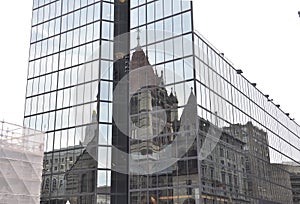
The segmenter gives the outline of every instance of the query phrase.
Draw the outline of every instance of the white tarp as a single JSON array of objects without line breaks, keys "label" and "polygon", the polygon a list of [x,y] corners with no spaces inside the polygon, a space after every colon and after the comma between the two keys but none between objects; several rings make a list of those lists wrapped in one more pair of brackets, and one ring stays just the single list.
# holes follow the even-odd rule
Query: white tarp
[{"label": "white tarp", "polygon": [[44,146],[44,134],[40,132],[19,126],[3,122],[0,122],[0,204],[38,204],[40,201],[40,188],[42,180],[43,144]]}]

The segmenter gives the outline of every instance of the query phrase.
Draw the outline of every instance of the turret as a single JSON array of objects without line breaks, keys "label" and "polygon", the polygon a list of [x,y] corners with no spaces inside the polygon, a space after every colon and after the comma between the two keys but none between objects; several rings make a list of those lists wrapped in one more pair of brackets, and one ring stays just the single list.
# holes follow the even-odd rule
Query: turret
[{"label": "turret", "polygon": [[176,94],[177,93],[173,94],[173,88],[171,88],[171,92],[169,96],[169,98],[171,105],[170,103],[171,107],[171,122],[177,121],[178,119],[178,100]]}]

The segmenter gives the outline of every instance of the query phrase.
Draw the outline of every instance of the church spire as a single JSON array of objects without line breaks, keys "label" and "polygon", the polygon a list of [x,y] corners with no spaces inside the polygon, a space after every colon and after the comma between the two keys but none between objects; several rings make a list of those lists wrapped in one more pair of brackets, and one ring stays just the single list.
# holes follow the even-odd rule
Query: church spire
[{"label": "church spire", "polygon": [[136,41],[137,39],[137,44],[136,51],[141,51],[142,49],[141,48],[140,41],[141,37],[140,39],[140,34],[141,30],[138,28],[136,32],[137,32],[137,36]]}]

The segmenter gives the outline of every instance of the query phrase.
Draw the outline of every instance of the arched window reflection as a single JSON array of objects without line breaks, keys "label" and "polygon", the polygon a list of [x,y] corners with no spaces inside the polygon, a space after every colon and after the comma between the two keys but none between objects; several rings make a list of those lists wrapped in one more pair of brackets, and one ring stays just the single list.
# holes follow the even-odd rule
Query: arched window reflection
[{"label": "arched window reflection", "polygon": [[50,182],[49,178],[47,178],[45,184],[45,189],[49,189],[49,182]]},{"label": "arched window reflection", "polygon": [[81,178],[81,192],[87,192],[87,175],[85,174],[83,174]]},{"label": "arched window reflection", "polygon": [[191,198],[187,199],[182,203],[185,204],[195,204],[195,200]]},{"label": "arched window reflection", "polygon": [[57,183],[56,179],[53,179],[53,190],[56,190],[57,188]]}]

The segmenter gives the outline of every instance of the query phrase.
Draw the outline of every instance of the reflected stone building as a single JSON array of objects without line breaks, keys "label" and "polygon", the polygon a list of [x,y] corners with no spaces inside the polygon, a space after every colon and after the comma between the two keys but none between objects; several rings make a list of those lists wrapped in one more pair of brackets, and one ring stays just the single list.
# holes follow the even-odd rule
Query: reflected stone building
[{"label": "reflected stone building", "polygon": [[[82,142],[86,145],[84,150],[81,154],[77,156],[76,160],[74,163],[66,173],[65,175],[66,185],[66,193],[71,194],[84,193],[88,195],[75,198],[75,197],[70,199],[70,203],[78,203],[87,204],[92,203],[94,199],[93,196],[96,188],[96,184],[97,152],[97,142],[98,130],[97,125],[91,125],[86,128],[84,142]],[[93,111],[92,122],[97,122],[97,115],[96,111]]]},{"label": "reflected stone building", "polygon": [[25,126],[45,132],[44,160],[41,193],[41,204],[58,204],[68,202],[72,204],[121,204],[132,203],[205,204],[246,203],[252,204],[277,203],[286,204],[298,201],[296,174],[291,174],[279,164],[300,161],[300,126],[251,83],[243,75],[241,70],[236,68],[217,50],[196,32],[193,2],[185,0],[159,0],[155,1],[133,0],[129,1],[71,0],[34,0],[32,26],[24,119]]},{"label": "reflected stone building", "polygon": [[231,128],[226,128],[226,131],[239,136],[245,141],[245,145],[244,149],[246,154],[244,158],[246,166],[246,170],[248,177],[248,191],[249,195],[256,197],[260,199],[265,199],[267,200],[272,198],[270,186],[270,161],[268,145],[267,133],[264,131],[256,127],[250,122],[245,125],[237,124],[230,127]]},{"label": "reflected stone building", "polygon": [[258,203],[288,203],[292,204],[292,194],[291,185],[289,179],[289,173],[276,164],[271,164],[270,157],[268,137],[267,132],[254,126],[251,122],[244,125],[238,124],[233,125],[229,128],[225,128],[226,131],[240,136],[245,141],[245,145],[244,150],[247,176],[248,192],[251,196],[258,198]]},{"label": "reflected stone building", "polygon": [[[94,193],[96,186],[96,171],[91,169],[97,168],[96,153],[96,141],[98,134],[98,129],[96,125],[92,125],[85,128],[85,136],[83,141],[80,145],[76,146],[76,150],[69,151],[68,149],[64,149],[58,154],[53,155],[53,159],[48,160],[44,160],[44,175],[47,175],[51,170],[58,175],[56,176],[43,176],[43,182],[41,188],[42,196],[52,194],[57,195],[87,193]],[[62,199],[58,198],[52,200],[52,202],[65,204],[68,200],[72,203],[84,203],[88,204],[93,202],[92,196],[82,196],[80,197],[74,197]],[[96,123],[97,115],[96,111],[93,111],[92,117],[92,121]],[[60,172],[64,172],[66,174],[57,174]]]},{"label": "reflected stone building", "polygon": [[286,162],[282,164],[277,164],[283,169],[290,173],[289,177],[291,185],[293,196],[293,203],[295,204],[299,204],[300,202],[300,167],[298,163],[292,162]]},{"label": "reflected stone building", "polygon": [[246,168],[245,155],[243,150],[246,144],[243,139],[239,135],[235,135],[227,132],[210,123],[209,121],[202,121],[200,124],[200,143],[211,137],[211,141],[219,131],[220,135],[220,139],[212,152],[206,159],[202,161],[201,170],[202,177],[201,177],[203,188],[203,198],[204,202],[209,203],[218,202],[216,201],[239,203],[251,203],[248,197],[248,192]]},{"label": "reflected stone building", "polygon": [[[247,179],[245,171],[245,164],[243,160],[244,156],[242,149],[245,144],[241,139],[234,137],[206,120],[199,118],[199,134],[192,147],[186,154],[187,160],[179,161],[177,175],[175,172],[174,179],[175,184],[178,182],[182,185],[190,185],[185,189],[181,189],[178,193],[178,197],[193,199],[197,203],[200,198],[205,203],[223,202],[250,203],[249,199],[247,197]],[[197,139],[202,147],[205,143],[204,141],[210,141],[212,146],[216,135],[220,134],[220,139],[216,145],[211,151],[211,153],[198,164],[197,161]],[[199,185],[198,183],[200,178],[201,184]],[[176,197],[171,198],[176,200]]]},{"label": "reflected stone building", "polygon": [[64,175],[60,175],[50,178],[52,177],[48,174],[52,171],[51,170],[55,173],[64,172],[68,169],[70,169],[76,161],[82,150],[78,149],[75,153],[76,154],[70,154],[67,149],[66,149],[59,153],[61,154],[56,154],[50,159],[44,159],[44,163],[43,174],[45,175],[43,178],[43,182],[41,188],[41,192],[42,196],[51,194],[49,193],[55,193],[55,194],[59,193],[60,194],[64,194],[66,191],[66,180]]}]

